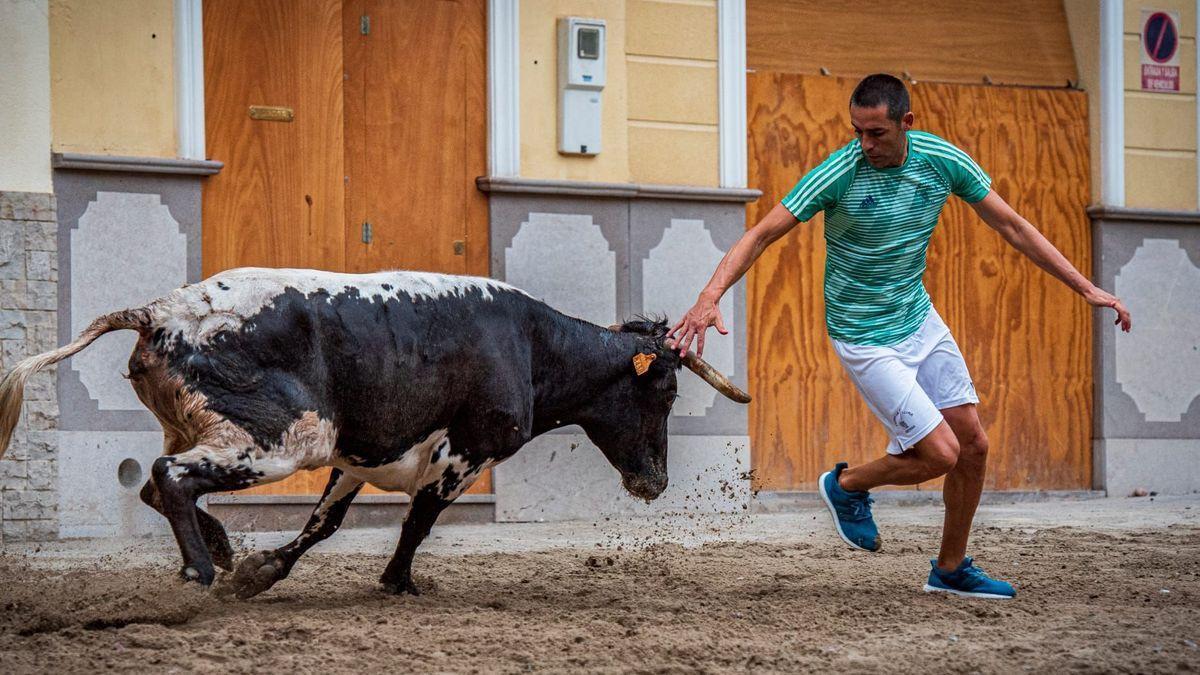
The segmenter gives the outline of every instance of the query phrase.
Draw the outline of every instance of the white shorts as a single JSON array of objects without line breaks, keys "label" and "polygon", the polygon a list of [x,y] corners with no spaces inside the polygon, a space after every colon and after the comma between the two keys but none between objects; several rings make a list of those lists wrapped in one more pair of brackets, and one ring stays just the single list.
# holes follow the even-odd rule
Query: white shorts
[{"label": "white shorts", "polygon": [[855,345],[832,340],[835,351],[870,409],[886,427],[891,439],[886,451],[891,454],[901,454],[935,429],[944,418],[940,410],[979,401],[964,359],[949,330],[935,310],[931,308],[929,314],[916,333],[897,344],[886,347]]}]

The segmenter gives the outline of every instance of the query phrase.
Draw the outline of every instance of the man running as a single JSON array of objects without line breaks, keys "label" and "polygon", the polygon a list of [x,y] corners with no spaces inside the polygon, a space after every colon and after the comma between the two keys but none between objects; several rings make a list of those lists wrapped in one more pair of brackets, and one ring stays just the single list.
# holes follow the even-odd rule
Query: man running
[{"label": "man running", "polygon": [[941,548],[923,589],[981,598],[1014,598],[1013,585],[989,577],[965,555],[969,531],[983,489],[988,442],[976,410],[978,399],[962,354],[922,284],[929,240],[949,194],[968,202],[980,217],[1014,247],[1096,307],[1114,308],[1121,329],[1130,330],[1131,316],[1119,299],[1092,284],[1037,230],[990,188],[990,177],[963,151],[931,133],[911,130],[914,119],[906,86],[895,77],[879,73],[862,79],[850,98],[850,115],[857,139],[836,151],[799,181],[789,194],[739,240],[724,257],[695,304],[670,332],[684,355],[693,347],[702,354],[707,327],[726,333],[717,302],[772,242],[823,210],[827,253],[824,287],[827,329],[837,354],[870,409],[887,428],[891,440],[883,457],[858,467],[840,463],[820,477],[818,486],[839,535],[851,546],[866,551],[880,550],[880,537],[871,513],[869,490],[885,485],[912,485],[946,475],[942,492],[946,508]]}]

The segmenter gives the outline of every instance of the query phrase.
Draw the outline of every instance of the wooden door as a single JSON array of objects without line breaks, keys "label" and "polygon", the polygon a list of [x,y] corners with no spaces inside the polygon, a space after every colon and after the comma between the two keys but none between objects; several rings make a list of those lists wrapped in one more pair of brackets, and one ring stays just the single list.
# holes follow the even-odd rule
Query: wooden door
[{"label": "wooden door", "polygon": [[[207,0],[203,3],[206,129],[207,156],[225,163],[220,173],[205,180],[202,196],[203,243],[202,256],[204,275],[239,266],[298,267],[340,270],[345,268],[344,192],[342,93],[341,0]],[[249,115],[250,106],[290,107],[295,117],[291,122],[253,120]]]},{"label": "wooden door", "polygon": [[[1079,489],[1091,486],[1091,312],[1084,302],[1007,245],[956,198],[951,198],[931,245],[925,284],[963,351],[981,399],[980,414],[991,440],[988,489]],[[887,437],[850,383],[830,346],[823,322],[822,282],[824,267],[823,217],[819,215],[770,247],[751,271],[748,287],[752,449],[759,487],[769,490],[815,489],[815,479],[837,461],[863,463],[883,453]],[[995,189],[1034,224],[1085,274],[1091,273],[1090,224],[1085,210],[1089,193],[1087,104],[1083,93],[1060,90],[919,83],[911,89],[917,127],[940,135],[972,154],[992,177]],[[765,193],[747,212],[752,225],[781,199],[805,171],[852,138],[847,105],[855,80],[758,71],[748,76],[750,184]]]},{"label": "wooden door", "polygon": [[[488,266],[486,197],[475,188],[475,178],[486,173],[486,15],[483,0],[428,0],[421,2],[396,2],[392,0],[347,0],[344,15],[347,192],[346,211],[347,270],[358,271],[399,268],[486,275]],[[370,243],[363,242],[363,223],[370,223]]]},{"label": "wooden door", "polygon": [[[205,183],[203,195],[203,265],[206,276],[238,266],[302,267],[355,272],[408,269],[487,275],[489,254],[486,197],[475,188],[474,178],[486,174],[486,18],[483,0],[386,1],[382,0],[208,0],[204,3],[207,155],[226,164],[222,171]],[[247,492],[271,494],[321,494],[329,472],[324,471],[307,472]],[[251,120],[249,106],[291,107],[293,122]],[[473,486],[471,492],[490,492],[490,471]],[[362,222],[372,223],[372,241],[363,242]]]}]

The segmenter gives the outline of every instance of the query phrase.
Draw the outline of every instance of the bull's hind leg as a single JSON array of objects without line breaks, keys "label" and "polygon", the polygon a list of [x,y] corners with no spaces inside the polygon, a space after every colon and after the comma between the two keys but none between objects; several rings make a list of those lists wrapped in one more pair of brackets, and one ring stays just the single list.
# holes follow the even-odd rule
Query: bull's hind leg
[{"label": "bull's hind leg", "polygon": [[285,478],[295,472],[297,467],[294,460],[249,448],[222,448],[200,445],[186,452],[158,458],[153,464],[152,479],[160,495],[164,515],[168,520],[180,548],[184,563],[181,573],[184,579],[210,585],[215,577],[213,561],[201,532],[199,511],[195,503],[197,497],[213,492],[240,489]]},{"label": "bull's hind leg", "polygon": [[333,469],[323,494],[303,530],[291,543],[272,551],[261,551],[250,555],[240,563],[230,583],[230,590],[240,598],[245,599],[261,593],[288,576],[296,561],[311,547],[332,535],[340,526],[351,503],[363,485],[363,481],[354,478],[337,469]]},{"label": "bull's hind leg", "polygon": [[[197,516],[201,534],[215,565],[220,568],[227,571],[232,570],[234,553],[227,534],[221,522],[202,509],[197,509]],[[142,501],[161,514],[165,515],[160,495],[152,480],[147,480],[140,493]]]}]

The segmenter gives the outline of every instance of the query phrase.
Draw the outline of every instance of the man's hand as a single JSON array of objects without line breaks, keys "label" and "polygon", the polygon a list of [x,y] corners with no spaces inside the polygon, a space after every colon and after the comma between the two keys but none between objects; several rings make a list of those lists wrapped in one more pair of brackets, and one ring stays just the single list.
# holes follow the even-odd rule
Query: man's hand
[{"label": "man's hand", "polygon": [[1117,313],[1115,324],[1120,325],[1123,331],[1129,332],[1131,328],[1131,317],[1130,313],[1120,300],[1115,296],[1097,287],[1093,287],[1090,291],[1084,294],[1086,301],[1091,305],[1095,307],[1106,307],[1114,309]]},{"label": "man's hand", "polygon": [[681,319],[667,334],[666,338],[673,339],[681,357],[686,356],[694,340],[696,340],[696,356],[702,356],[704,347],[706,330],[713,325],[721,335],[728,335],[728,330],[724,327],[723,320],[716,302],[701,298]]}]

